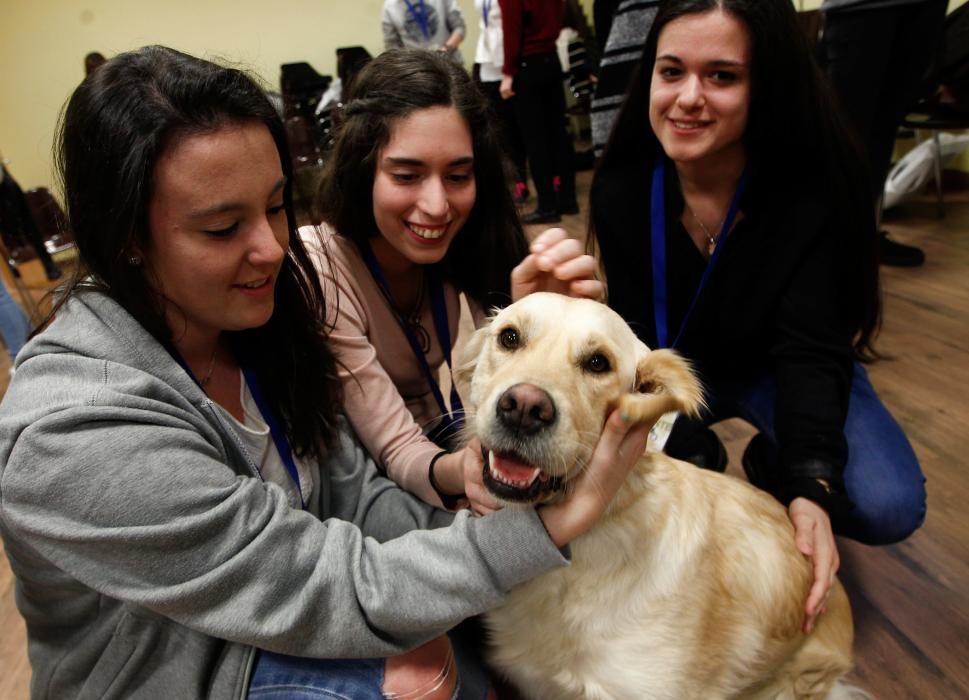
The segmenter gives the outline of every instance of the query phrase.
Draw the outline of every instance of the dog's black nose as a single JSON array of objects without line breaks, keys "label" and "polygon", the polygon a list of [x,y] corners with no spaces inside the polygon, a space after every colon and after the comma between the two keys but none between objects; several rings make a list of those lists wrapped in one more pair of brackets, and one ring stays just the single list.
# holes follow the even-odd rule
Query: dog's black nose
[{"label": "dog's black nose", "polygon": [[554,423],[556,418],[556,410],[550,395],[542,389],[532,384],[522,383],[511,387],[502,394],[496,405],[496,411],[497,417],[504,426],[516,433],[531,435],[536,433]]}]

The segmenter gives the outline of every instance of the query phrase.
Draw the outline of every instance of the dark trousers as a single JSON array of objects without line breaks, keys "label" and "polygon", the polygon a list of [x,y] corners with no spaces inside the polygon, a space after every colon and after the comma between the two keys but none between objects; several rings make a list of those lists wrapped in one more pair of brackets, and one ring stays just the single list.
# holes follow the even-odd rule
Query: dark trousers
[{"label": "dark trousers", "polygon": [[[575,183],[574,152],[571,139],[566,131],[565,101],[562,72],[557,55],[552,53],[524,57],[514,81],[516,110],[537,195],[539,210],[558,210],[560,204],[566,208],[575,207]],[[561,179],[557,195],[552,181],[556,175]]]},{"label": "dark trousers", "polygon": [[819,51],[837,97],[865,149],[869,163],[874,200],[881,195],[890,165],[897,129],[902,119],[922,94],[924,80],[940,39],[948,0],[927,0],[917,3],[885,8],[827,12]]},{"label": "dark trousers", "polygon": [[512,175],[516,182],[527,182],[526,156],[524,142],[518,122],[515,107],[517,99],[515,95],[506,101],[500,95],[500,81],[478,83],[487,96],[492,105],[499,122],[504,151],[512,167]]}]

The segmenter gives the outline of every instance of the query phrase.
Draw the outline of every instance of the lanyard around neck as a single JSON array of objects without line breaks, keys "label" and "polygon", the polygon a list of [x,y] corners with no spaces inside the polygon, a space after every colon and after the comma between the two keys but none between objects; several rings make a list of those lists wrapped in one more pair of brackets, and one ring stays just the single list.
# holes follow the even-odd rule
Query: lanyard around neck
[{"label": "lanyard around neck", "polygon": [[425,39],[430,39],[428,12],[423,0],[419,0],[416,5],[409,0],[404,0],[408,10],[411,15],[420,28]]},{"label": "lanyard around neck", "polygon": [[489,19],[490,11],[493,5],[493,0],[483,0],[481,9],[484,26],[487,28],[489,24]]},{"label": "lanyard around neck", "polygon": [[[414,355],[433,393],[442,417],[458,427],[463,423],[463,408],[452,374],[450,398],[450,412],[445,403],[443,395],[431,369],[418,339],[407,321],[396,307],[385,276],[370,247],[363,252],[364,260],[374,280],[380,287],[391,306],[392,311],[406,337]],[[436,335],[450,373],[451,369],[451,343],[443,284],[435,267],[427,266],[424,271],[428,276],[431,292],[432,311]]]},{"label": "lanyard around neck", "polygon": [[250,393],[265,422],[269,428],[271,437],[279,455],[288,473],[296,488],[300,501],[301,508],[305,510],[306,506],[302,493],[300,479],[293,452],[287,437],[275,415],[263,392],[253,369],[249,366],[242,364],[242,371]]},{"label": "lanyard around neck", "polygon": [[660,348],[669,347],[675,348],[706,284],[721,254],[725,241],[739,210],[739,205],[748,178],[746,168],[739,181],[716,241],[712,255],[705,268],[696,292],[680,325],[672,344],[668,343],[669,338],[668,323],[665,178],[666,174],[666,158],[661,155],[656,159],[652,175],[651,188],[651,247],[653,282],[653,301],[657,343]]},{"label": "lanyard around neck", "polygon": [[[270,405],[263,394],[254,370],[240,359],[239,354],[233,346],[233,352],[240,367],[252,398],[269,429],[271,437],[279,455],[287,471],[295,486],[300,499],[301,509],[306,509],[298,471],[290,444]],[[200,383],[184,359],[173,346],[169,351],[178,364],[182,366],[192,379],[202,388]]]}]

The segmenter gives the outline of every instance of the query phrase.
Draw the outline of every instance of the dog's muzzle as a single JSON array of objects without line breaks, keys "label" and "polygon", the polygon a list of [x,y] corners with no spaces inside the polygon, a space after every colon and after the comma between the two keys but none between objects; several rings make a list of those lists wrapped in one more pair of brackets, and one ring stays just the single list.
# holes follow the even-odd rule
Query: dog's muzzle
[{"label": "dog's muzzle", "polygon": [[482,446],[484,461],[483,479],[486,486],[495,496],[510,502],[536,502],[547,494],[565,488],[562,477],[550,475],[534,464],[534,453],[545,451],[535,445],[548,439],[558,417],[554,402],[546,391],[532,384],[518,383],[503,392],[495,404],[494,444]]}]

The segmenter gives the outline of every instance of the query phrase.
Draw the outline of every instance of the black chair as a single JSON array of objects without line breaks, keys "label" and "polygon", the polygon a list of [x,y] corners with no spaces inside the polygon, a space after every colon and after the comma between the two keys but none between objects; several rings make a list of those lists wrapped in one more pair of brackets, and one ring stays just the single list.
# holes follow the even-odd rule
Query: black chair
[{"label": "black chair", "polygon": [[0,229],[5,247],[9,252],[10,262],[18,264],[38,258],[51,280],[59,277],[60,273],[52,257],[56,253],[73,247],[73,235],[68,229],[65,216],[58,202],[46,188],[35,188],[24,192],[8,171],[0,187]]},{"label": "black chair", "polygon": [[963,5],[947,14],[937,49],[934,62],[925,80],[926,85],[933,90],[931,95],[922,100],[903,120],[901,126],[914,132],[916,142],[920,141],[920,131],[931,131],[933,142],[933,170],[939,216],[944,216],[944,204],[942,174],[942,151],[939,134],[943,131],[960,131],[969,129],[969,5]]},{"label": "black chair", "polygon": [[46,249],[52,256],[74,247],[74,236],[67,223],[65,215],[59,203],[49,190],[43,186],[27,190],[24,194],[34,222]]},{"label": "black chair", "polygon": [[336,48],[337,75],[340,81],[340,99],[336,101],[317,109],[314,122],[315,131],[319,145],[325,154],[331,145],[333,131],[340,124],[340,111],[343,103],[349,94],[358,73],[372,58],[371,54],[362,46],[350,46]]},{"label": "black chair", "polygon": [[921,142],[920,131],[931,131],[934,146],[933,151],[933,177],[935,185],[938,214],[939,218],[944,217],[944,201],[942,175],[942,151],[939,134],[943,131],[958,131],[969,129],[969,106],[961,107],[940,99],[945,93],[940,93],[932,98],[923,101],[902,120],[901,128],[912,130],[917,144]]},{"label": "black chair", "polygon": [[294,173],[306,168],[322,165],[321,151],[313,136],[310,124],[302,115],[292,115],[284,120],[290,154],[292,161]]},{"label": "black chair", "polygon": [[332,76],[319,74],[308,62],[295,62],[281,65],[280,86],[284,104],[284,111],[286,118],[298,114],[311,119],[319,99],[329,86],[332,81]]},{"label": "black chair", "polygon": [[341,88],[344,101],[350,93],[356,76],[363,67],[373,59],[371,55],[362,45],[336,48],[337,66],[337,74],[341,81]]},{"label": "black chair", "polygon": [[[13,226],[12,217],[5,218],[6,226],[0,226],[0,257],[6,266],[24,308],[33,324],[40,324],[48,309],[49,293],[63,273],[59,266],[71,265],[77,256],[73,233],[69,228],[62,207],[47,188],[40,187],[23,192],[22,200],[26,204],[22,215],[29,216],[33,226],[24,230],[24,225]],[[46,275],[39,274],[42,267]],[[36,295],[41,295],[40,304]],[[54,256],[58,259],[55,265]]]},{"label": "black chair", "polygon": [[310,122],[301,115],[295,114],[285,119],[284,123],[287,135],[288,146],[293,169],[293,193],[294,205],[310,214],[322,174],[323,156]]}]

